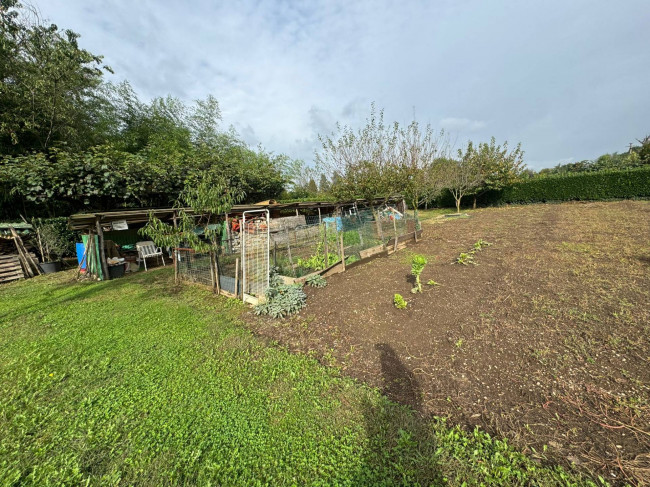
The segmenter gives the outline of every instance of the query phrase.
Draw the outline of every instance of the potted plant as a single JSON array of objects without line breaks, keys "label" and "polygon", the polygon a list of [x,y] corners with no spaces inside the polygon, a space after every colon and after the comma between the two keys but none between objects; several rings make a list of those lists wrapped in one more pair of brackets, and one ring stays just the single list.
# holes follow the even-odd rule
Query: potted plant
[{"label": "potted plant", "polygon": [[54,224],[32,221],[33,226],[36,234],[36,240],[42,257],[42,261],[39,265],[44,274],[57,272],[61,270],[61,259],[67,248],[67,243]]}]

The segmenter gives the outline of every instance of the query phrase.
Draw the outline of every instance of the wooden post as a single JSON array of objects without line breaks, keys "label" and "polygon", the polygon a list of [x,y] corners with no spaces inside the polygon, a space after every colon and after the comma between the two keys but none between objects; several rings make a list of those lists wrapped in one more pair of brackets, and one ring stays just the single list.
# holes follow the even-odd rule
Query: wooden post
[{"label": "wooden post", "polygon": [[230,226],[229,221],[229,215],[227,212],[225,215],[226,230],[227,238],[227,243],[228,241],[227,247],[228,251],[232,251],[232,238]]},{"label": "wooden post", "polygon": [[322,224],[321,209],[320,207],[316,208],[318,209],[319,223],[320,224]]},{"label": "wooden post", "polygon": [[329,251],[328,246],[327,229],[328,225],[326,223],[324,226],[324,257],[325,255],[324,262],[324,268],[327,268],[329,265]]},{"label": "wooden post", "polygon": [[[174,275],[174,282],[177,283],[178,281],[179,268],[178,257],[178,250],[174,248],[172,248],[173,255]],[[173,225],[176,230],[177,227],[177,217],[176,210],[174,210],[173,217]]]},{"label": "wooden post", "polygon": [[394,252],[396,252],[397,251],[398,241],[397,227],[396,224],[395,214],[393,214],[393,218],[394,236],[394,240],[395,238],[394,245]]},{"label": "wooden post", "polygon": [[276,242],[274,238],[274,246],[273,255],[274,267],[277,267],[277,240]]},{"label": "wooden post", "polygon": [[98,244],[99,246],[100,264],[104,280],[109,280],[110,278],[108,271],[108,266],[106,260],[104,245],[104,241],[103,230],[100,223],[98,216],[96,219],[96,225],[97,233],[99,241]]},{"label": "wooden post", "polygon": [[40,275],[41,273],[40,269],[37,264],[24,246],[21,238],[18,234],[13,227],[9,227],[15,244],[18,251],[18,255],[25,272],[29,277],[33,277],[36,275]]},{"label": "wooden post", "polygon": [[297,207],[295,210],[296,216],[299,216],[299,212]]},{"label": "wooden post", "polygon": [[345,262],[344,246],[343,239],[343,232],[342,230],[339,234],[340,249],[341,259],[343,269],[344,271],[346,267]]},{"label": "wooden post", "polygon": [[211,256],[213,260],[215,281],[215,289],[217,294],[220,294],[221,289],[220,286],[219,265],[218,267],[217,253],[213,252]]},{"label": "wooden post", "polygon": [[239,295],[239,258],[236,258],[235,267],[235,289],[234,291],[235,297],[236,299]]},{"label": "wooden post", "polygon": [[285,227],[286,236],[287,244],[287,250],[293,276],[296,277],[295,273],[296,274],[292,258],[290,243],[289,238],[290,240],[288,229],[289,228]]}]

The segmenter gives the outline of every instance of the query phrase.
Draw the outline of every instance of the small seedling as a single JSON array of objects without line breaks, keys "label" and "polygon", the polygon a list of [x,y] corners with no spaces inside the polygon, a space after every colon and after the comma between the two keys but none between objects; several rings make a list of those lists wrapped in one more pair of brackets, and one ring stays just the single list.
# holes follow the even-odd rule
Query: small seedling
[{"label": "small seedling", "polygon": [[455,343],[455,346],[460,349],[462,346],[464,342],[463,338],[459,338]]},{"label": "small seedling", "polygon": [[473,246],[475,251],[481,251],[483,247],[486,247],[492,245],[492,244],[488,242],[483,240],[484,239],[479,239]]},{"label": "small seedling", "polygon": [[396,293],[394,296],[394,306],[398,309],[405,309],[407,306],[407,302],[401,295]]},{"label": "small seedling", "polygon": [[427,281],[427,285],[434,286],[440,286],[441,284],[432,279],[431,279]]},{"label": "small seedling", "polygon": [[411,291],[413,293],[422,293],[422,285],[420,280],[420,276],[423,270],[427,263],[427,259],[422,255],[417,254],[413,256],[411,262],[411,274],[415,277],[416,285]]},{"label": "small seedling", "polygon": [[474,253],[473,251],[471,252],[466,252],[460,253],[459,257],[456,260],[457,263],[464,265],[472,264],[474,265],[478,265],[474,260]]}]

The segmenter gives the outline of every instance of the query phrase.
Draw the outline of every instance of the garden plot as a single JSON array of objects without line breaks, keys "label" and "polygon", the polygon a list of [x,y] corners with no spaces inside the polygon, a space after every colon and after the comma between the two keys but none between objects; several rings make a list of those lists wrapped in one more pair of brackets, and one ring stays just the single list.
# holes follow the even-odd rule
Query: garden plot
[{"label": "garden plot", "polygon": [[[250,319],[257,332],[277,340],[293,350],[313,354],[347,374],[382,388],[389,397],[409,405],[424,415],[447,416],[460,424],[481,426],[491,432],[508,437],[536,459],[575,465],[612,482],[650,482],[650,334],[650,203],[642,200],[605,203],[575,203],[477,210],[468,219],[425,222],[423,238],[408,251],[372,261],[329,279],[330,285],[322,289],[308,289],[308,305],[300,314],[284,321]],[[423,293],[412,294],[411,257],[417,252],[429,260],[421,275],[423,284],[432,279],[441,285],[423,285]],[[470,252],[480,240],[490,243],[472,255],[472,262],[457,263],[461,254]],[[407,301],[406,309],[397,309],[393,302],[397,292]]]}]

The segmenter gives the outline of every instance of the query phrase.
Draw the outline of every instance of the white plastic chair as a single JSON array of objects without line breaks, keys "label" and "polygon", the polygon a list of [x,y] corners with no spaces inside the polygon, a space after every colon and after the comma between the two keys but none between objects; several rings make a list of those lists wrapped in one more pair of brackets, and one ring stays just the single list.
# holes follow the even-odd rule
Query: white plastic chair
[{"label": "white plastic chair", "polygon": [[153,241],[144,241],[136,243],[136,248],[138,252],[138,270],[143,261],[146,272],[147,270],[146,258],[154,257],[158,258],[158,257],[162,258],[162,262],[164,267],[166,265],[164,259],[163,252],[161,247],[156,247]]}]

